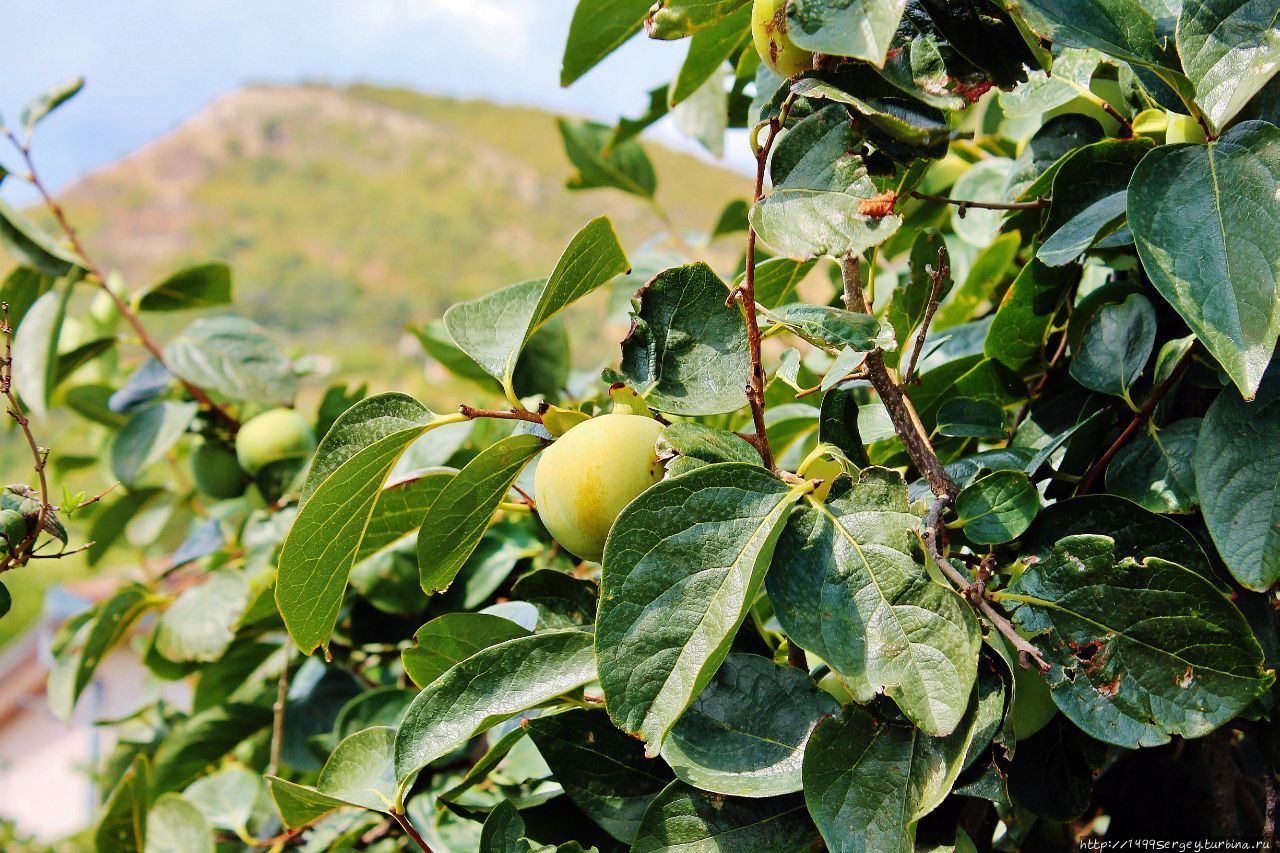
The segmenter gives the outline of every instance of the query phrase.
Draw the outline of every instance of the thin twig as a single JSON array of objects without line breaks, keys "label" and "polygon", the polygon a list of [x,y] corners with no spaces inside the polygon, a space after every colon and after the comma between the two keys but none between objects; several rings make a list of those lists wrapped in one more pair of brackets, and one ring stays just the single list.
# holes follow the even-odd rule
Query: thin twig
[{"label": "thin twig", "polygon": [[431,849],[417,830],[413,826],[406,816],[394,810],[390,814],[393,819],[397,822],[404,831],[421,849],[425,853],[432,853]]},{"label": "thin twig", "polygon": [[[764,414],[764,400],[765,380],[761,352],[761,336],[755,307],[756,251],[757,235],[754,227],[748,226],[745,271],[743,283],[730,294],[729,302],[737,301],[743,313],[747,334],[749,359],[751,367],[746,393],[751,410],[756,436],[754,444],[765,466],[775,471],[775,462],[767,435]],[[770,151],[779,133],[780,122],[776,119],[769,123],[770,136],[756,153],[756,172],[753,203],[758,203],[764,196],[764,179]]]},{"label": "thin twig", "polygon": [[289,680],[288,674],[291,654],[290,640],[287,636],[282,645],[284,660],[278,682],[277,696],[273,708],[273,721],[268,775],[277,775],[279,771],[284,735],[285,718]]},{"label": "thin twig", "polygon": [[[7,128],[4,133],[22,156],[26,166],[26,180],[35,188],[86,269],[93,275],[101,289],[112,299],[117,310],[133,329],[142,345],[160,365],[165,365],[165,357],[162,349],[127,302],[109,286],[107,277],[102,270],[90,257],[62,207],[44,185],[35,167],[29,145],[18,140]],[[192,397],[226,426],[234,434],[240,425],[238,420],[212,400],[206,391],[193,383],[178,377],[181,384]]]},{"label": "thin twig", "polygon": [[1082,478],[1076,492],[1077,496],[1087,494],[1118,451],[1125,445],[1138,429],[1150,419],[1161,400],[1167,395],[1191,364],[1194,351],[1194,346],[1188,350],[1168,377],[1154,389],[1150,397],[1104,454],[1095,461]]},{"label": "thin twig", "polygon": [[937,267],[926,267],[932,283],[931,291],[922,324],[917,335],[914,349],[907,370],[902,375],[902,384],[909,384],[915,375],[918,360],[924,348],[929,328],[938,309],[941,288],[950,271],[949,260],[945,246],[939,246]]},{"label": "thin twig", "polygon": [[521,409],[503,410],[482,409],[463,404],[459,406],[459,412],[465,417],[471,420],[482,418],[513,420],[518,420],[542,424],[543,420],[542,415],[531,411]]},{"label": "thin twig", "polygon": [[27,532],[23,540],[0,563],[0,573],[23,565],[29,557],[43,529],[51,508],[47,475],[48,451],[39,446],[30,427],[30,420],[25,413],[13,388],[13,360],[12,349],[13,329],[10,322],[9,306],[8,302],[0,304],[0,334],[4,339],[4,356],[0,363],[0,392],[6,399],[10,416],[16,421],[27,442],[39,482],[40,496],[40,505],[35,522]]},{"label": "thin twig", "polygon": [[1046,208],[1050,205],[1052,199],[1041,197],[1029,202],[987,202],[972,200],[957,199],[945,196],[927,194],[912,190],[911,196],[919,200],[956,205],[962,212],[968,209],[1005,210],[1025,210]]}]

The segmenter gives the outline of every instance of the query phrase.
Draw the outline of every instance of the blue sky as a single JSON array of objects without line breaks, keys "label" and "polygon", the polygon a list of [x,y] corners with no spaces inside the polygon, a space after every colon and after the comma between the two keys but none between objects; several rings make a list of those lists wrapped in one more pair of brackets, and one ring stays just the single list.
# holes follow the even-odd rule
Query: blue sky
[{"label": "blue sky", "polygon": [[[168,131],[220,95],[250,82],[359,81],[405,85],[432,92],[526,104],[611,120],[619,114],[641,112],[648,89],[669,79],[682,60],[687,44],[636,40],[568,90],[558,86],[559,59],[576,0],[112,0],[7,0],[5,15],[5,68],[0,77],[0,112],[13,124],[28,98],[69,77],[85,75],[87,89],[43,126],[35,148],[41,174],[56,188],[133,150]],[[661,126],[651,135],[666,142],[681,142],[673,129]]]}]

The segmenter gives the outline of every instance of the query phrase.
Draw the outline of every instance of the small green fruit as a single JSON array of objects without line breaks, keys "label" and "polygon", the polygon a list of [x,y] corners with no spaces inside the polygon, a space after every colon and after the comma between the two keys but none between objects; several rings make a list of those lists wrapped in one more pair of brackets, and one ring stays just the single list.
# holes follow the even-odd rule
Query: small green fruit
[{"label": "small green fruit", "polygon": [[217,500],[225,500],[237,497],[244,493],[248,479],[238,462],[236,453],[229,447],[219,442],[211,441],[201,441],[192,453],[192,469],[197,488],[206,495]]},{"label": "small green fruit", "polygon": [[242,425],[236,438],[236,454],[240,467],[253,476],[269,464],[287,459],[304,459],[314,451],[316,444],[314,433],[309,423],[299,414],[292,409],[278,408],[257,416]]},{"label": "small green fruit", "polygon": [[813,53],[795,45],[789,37],[786,10],[786,0],[755,0],[752,15],[752,33],[755,46],[765,64],[777,73],[788,78],[795,77],[806,71],[813,70]]},{"label": "small green fruit", "polygon": [[647,488],[661,480],[665,469],[657,459],[656,442],[663,426],[653,418],[621,413],[599,416],[572,427],[543,453],[538,463],[535,479],[535,498],[541,520],[553,537],[567,550],[583,559],[600,562],[611,526],[624,507]]},{"label": "small green fruit", "polygon": [[1025,740],[1040,731],[1051,720],[1058,710],[1054,702],[1047,682],[1038,669],[1033,666],[1025,670],[1015,663],[1014,669],[1015,687],[1015,699],[1011,714],[1016,741]]}]

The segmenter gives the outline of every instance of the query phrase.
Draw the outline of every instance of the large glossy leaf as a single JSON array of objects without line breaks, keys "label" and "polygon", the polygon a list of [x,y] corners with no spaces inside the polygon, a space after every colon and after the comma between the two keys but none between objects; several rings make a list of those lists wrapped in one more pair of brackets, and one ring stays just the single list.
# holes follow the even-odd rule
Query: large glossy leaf
[{"label": "large glossy leaf", "polygon": [[[203,813],[185,797],[171,792],[160,797],[151,808],[146,819],[146,834],[145,853],[213,853],[215,847],[212,829]],[[112,849],[100,845],[99,850]]]},{"label": "large glossy leaf", "polygon": [[1117,453],[1106,469],[1106,485],[1109,492],[1132,500],[1145,508],[1158,513],[1175,513],[1190,512],[1198,505],[1194,459],[1201,422],[1199,418],[1187,418],[1160,428],[1150,427],[1145,434],[1136,438]]},{"label": "large glossy leaf", "polygon": [[1172,304],[1248,399],[1254,396],[1280,334],[1280,256],[1271,249],[1280,243],[1280,211],[1274,202],[1280,179],[1280,129],[1264,122],[1250,121],[1239,124],[1208,145],[1166,145],[1151,151],[1135,170],[1129,191],[1128,216],[1143,266],[1158,291]]},{"label": "large glossy leaf", "polygon": [[890,45],[906,6],[906,0],[879,2],[875,0],[793,0],[788,6],[788,34],[794,43],[809,50],[825,54],[863,59],[876,65],[883,65]]},{"label": "large glossy leaf", "polygon": [[1131,748],[1165,743],[1174,735],[1192,738],[1209,733],[1244,709],[1272,683],[1274,676],[1264,670],[1262,652],[1247,622],[1226,597],[1198,573],[1158,558],[1115,560],[1111,538],[1081,535],[1060,540],[1048,558],[1026,569],[999,599],[1011,607],[1014,621],[1032,636],[1053,665],[1047,676],[1055,703],[1078,727],[1099,740]]},{"label": "large glossy leaf", "polygon": [[164,458],[183,436],[199,411],[197,404],[171,401],[160,401],[137,411],[113,438],[110,451],[111,470],[114,476],[126,485],[133,485],[146,468]]},{"label": "large glossy leaf", "polygon": [[1080,280],[1080,266],[1074,265],[1054,269],[1033,258],[1020,272],[1001,301],[984,342],[984,354],[1015,370],[1022,370],[1037,366],[1044,360],[1044,349],[1054,320],[1070,288]]},{"label": "large glossy leaf", "polygon": [[750,37],[751,4],[746,4],[714,24],[698,31],[691,39],[687,56],[670,88],[669,103],[672,107],[686,101],[716,73]]},{"label": "large glossy leaf", "polygon": [[871,467],[854,482],[844,477],[836,481],[825,503],[808,500],[794,512],[776,550],[767,581],[769,595],[786,635],[828,663],[863,701],[882,691],[889,695],[910,719],[929,733],[944,734],[956,729],[967,707],[975,679],[980,636],[972,609],[954,592],[933,581],[925,569],[918,517],[910,512],[905,483],[897,472]]},{"label": "large glossy leaf", "polygon": [[1195,482],[1205,520],[1219,553],[1236,580],[1248,588],[1263,592],[1280,580],[1280,506],[1276,485],[1280,480],[1280,374],[1273,370],[1261,387],[1256,401],[1244,404],[1230,389],[1221,393],[1208,412],[1201,427],[1194,460]]},{"label": "large glossy leaf", "polygon": [[417,541],[417,548],[421,585],[428,594],[442,591],[448,587],[479,544],[493,514],[529,460],[548,445],[542,437],[531,434],[516,434],[503,439],[481,452],[451,479],[431,506],[422,522]]},{"label": "large glossy leaf", "polygon": [[339,743],[320,772],[316,787],[322,794],[375,811],[390,812],[396,804],[396,782],[394,762],[394,746],[396,730],[385,726],[377,726],[353,733]]},{"label": "large glossy leaf", "polygon": [[994,472],[978,479],[961,490],[956,499],[957,525],[963,528],[966,538],[977,544],[1002,544],[1016,539],[1030,526],[1040,508],[1039,495],[1027,475],[1021,471],[1002,470]]},{"label": "large glossy leaf", "polygon": [[1126,214],[1127,190],[1133,172],[1142,158],[1154,146],[1150,139],[1140,137],[1128,140],[1110,140],[1082,147],[1067,157],[1060,166],[1053,180],[1052,201],[1044,231],[1045,239],[1037,253],[1038,259],[1050,266],[1060,266],[1070,263],[1101,239],[1107,237],[1120,227]]},{"label": "large glossy leaf", "polygon": [[157,650],[168,659],[177,662],[199,661],[208,662],[218,659],[234,639],[237,622],[249,603],[249,583],[242,571],[232,568],[222,568],[210,573],[203,582],[184,591],[160,617],[156,628],[155,641]]},{"label": "large glossy leaf", "polygon": [[1216,128],[1223,128],[1275,74],[1280,65],[1280,7],[1269,0],[1184,0],[1176,31],[1176,44],[1186,74],[1195,86],[1196,101]]},{"label": "large glossy leaf", "polygon": [[700,791],[681,782],[674,782],[655,798],[644,816],[631,849],[633,853],[749,853],[764,851],[771,853],[810,853],[818,842],[818,833],[807,813],[803,799],[797,796],[756,799],[736,798]]},{"label": "large glossy leaf", "polygon": [[520,637],[528,636],[529,632],[514,622],[503,617],[481,613],[450,613],[436,618],[421,627],[414,635],[414,645],[404,650],[402,657],[406,673],[418,686],[425,687],[454,666],[482,649]]},{"label": "large glossy leaf", "polygon": [[875,719],[864,709],[850,705],[842,718],[832,718],[818,725],[806,747],[803,766],[804,796],[831,853],[910,853],[914,850],[915,822],[943,801],[959,773],[973,730],[969,724],[947,737],[929,737],[913,726]]},{"label": "large glossy leaf", "polygon": [[785,518],[806,487],[790,487],[760,467],[741,463],[709,465],[651,487],[624,509],[610,532],[604,554],[600,605],[596,626],[596,650],[608,712],[617,725],[644,738],[650,756],[659,752],[671,727],[714,675],[760,586]]},{"label": "large glossy leaf", "polygon": [[168,311],[193,310],[230,304],[232,300],[232,275],[230,267],[223,263],[215,262],[186,268],[168,277],[138,296],[137,306],[140,311]]},{"label": "large glossy leaf", "polygon": [[1070,365],[1070,374],[1080,384],[1092,390],[1122,397],[1130,401],[1130,391],[1142,373],[1152,352],[1155,340],[1157,320],[1154,308],[1145,296],[1136,293],[1131,295],[1122,303],[1105,305],[1098,310],[1085,328],[1081,343]]},{"label": "large glossy leaf", "polygon": [[841,257],[876,245],[891,236],[902,222],[898,215],[870,216],[865,204],[880,195],[859,156],[849,153],[855,145],[846,107],[833,104],[796,125],[774,148],[771,169],[773,193],[752,208],[750,220],[764,242],[782,255],[801,260],[817,256]]},{"label": "large glossy leaf", "polygon": [[275,592],[276,601],[290,634],[307,654],[327,641],[335,623],[352,566],[358,554],[387,477],[407,447],[432,427],[457,421],[458,417],[438,417],[407,396],[380,395],[360,402],[336,421],[320,445],[303,491],[306,501],[290,529],[281,552]]},{"label": "large glossy leaf", "polygon": [[347,802],[321,793],[313,788],[284,780],[274,776],[266,776],[270,792],[286,828],[293,829],[307,825],[337,809],[351,807]]},{"label": "large glossy leaf", "polygon": [[389,485],[381,491],[365,532],[356,559],[358,563],[384,553],[402,544],[420,528],[422,519],[441,492],[457,472],[451,468],[427,469],[408,479]]},{"label": "large glossy leaf", "polygon": [[1051,36],[1053,40],[1067,46],[1082,48],[1092,47],[1119,58],[1148,65],[1170,64],[1175,61],[1157,38],[1156,23],[1149,6],[1141,0],[1027,0],[1018,7],[1038,30]]},{"label": "large glossy leaf", "polygon": [[839,714],[839,705],[825,692],[821,690],[805,672],[752,654],[729,654],[720,670],[672,729],[661,754],[681,780],[704,791],[748,797],[776,796],[800,790],[803,750],[812,730],[821,718]]},{"label": "large glossy leaf", "polygon": [[621,372],[653,408],[674,415],[709,415],[734,411],[746,405],[745,389],[750,369],[742,311],[736,306],[726,306],[727,286],[705,262],[664,270],[642,288],[633,300],[632,329],[622,345]]},{"label": "large glossy leaf", "polygon": [[428,685],[409,707],[395,740],[395,766],[402,793],[418,770],[487,729],[515,715],[596,679],[596,664],[592,648],[592,634],[570,629],[517,638],[484,649],[459,663]]},{"label": "large glossy leaf", "polygon": [[528,734],[571,800],[613,837],[625,843],[632,843],[648,805],[672,780],[672,774],[662,763],[645,758],[642,744],[617,729],[601,711],[573,710],[564,713],[533,718],[525,724]]},{"label": "large glossy leaf", "polygon": [[1012,118],[1039,117],[1044,113],[1066,104],[1088,89],[1091,78],[1102,57],[1097,51],[1065,48],[1054,59],[1051,72],[1036,70],[1029,73],[1027,81],[1008,92],[1000,92],[998,97],[1000,106],[1006,116]]},{"label": "large glossy leaf", "polygon": [[290,361],[261,326],[244,318],[228,315],[198,319],[167,343],[164,351],[166,364],[174,374],[198,386],[219,392],[235,399],[274,405],[290,403],[297,391],[297,380]]},{"label": "large glossy leaf", "polygon": [[560,74],[560,86],[569,86],[639,31],[651,4],[646,0],[579,0],[573,17],[565,47]]},{"label": "large glossy leaf", "polygon": [[520,352],[536,332],[562,309],[629,269],[630,265],[608,218],[602,217],[591,221],[575,236],[560,258],[549,279],[524,282],[451,307],[445,314],[446,328],[458,346],[514,395],[512,387],[513,375]]}]

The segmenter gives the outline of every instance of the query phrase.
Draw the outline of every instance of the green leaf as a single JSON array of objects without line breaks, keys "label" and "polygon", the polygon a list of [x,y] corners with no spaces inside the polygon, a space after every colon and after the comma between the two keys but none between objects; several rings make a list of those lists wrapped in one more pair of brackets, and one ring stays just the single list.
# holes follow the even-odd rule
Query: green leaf
[{"label": "green leaf", "polygon": [[453,613],[440,616],[423,625],[414,635],[414,645],[403,652],[402,657],[406,673],[419,687],[425,687],[454,666],[485,648],[517,638],[529,636],[529,632],[506,618],[480,613]]},{"label": "green leaf", "polygon": [[746,405],[745,389],[750,369],[743,315],[738,305],[726,306],[727,286],[705,262],[664,270],[637,292],[633,302],[631,330],[622,345],[621,373],[650,406],[664,413],[679,415],[705,415],[732,412]]},{"label": "green leaf", "polygon": [[[768,308],[775,308],[787,302],[792,301],[797,287],[806,277],[816,264],[816,260],[804,261],[796,261],[789,258],[769,258],[757,264],[755,276],[756,298],[758,303]],[[734,286],[739,286],[745,279],[745,271],[735,279]]]},{"label": "green leaf", "polygon": [[1048,71],[1032,70],[1028,75],[1028,79],[1012,90],[1000,92],[998,98],[1001,109],[1005,116],[1011,118],[1039,118],[1041,114],[1067,104],[1089,88],[1090,81],[1102,58],[1096,51],[1065,48],[1054,58],[1051,75]]},{"label": "green leaf", "polygon": [[1126,215],[1127,189],[1134,170],[1143,157],[1154,145],[1150,139],[1141,137],[1130,140],[1110,140],[1082,147],[1066,158],[1059,168],[1053,180],[1052,202],[1043,234],[1047,236],[1037,253],[1038,259],[1050,266],[1060,266],[1071,263],[1099,240],[1115,232]]},{"label": "green leaf", "polygon": [[24,139],[29,139],[36,125],[56,109],[70,100],[82,90],[85,84],[84,77],[75,77],[55,86],[46,92],[32,99],[24,108],[21,115]]},{"label": "green leaf", "polygon": [[229,266],[219,261],[186,268],[168,277],[139,296],[137,306],[142,311],[171,311],[194,310],[230,304],[232,300],[232,274]]},{"label": "green leaf", "polygon": [[1249,400],[1256,392],[1280,334],[1280,257],[1269,248],[1280,244],[1280,216],[1270,189],[1280,182],[1280,129],[1264,122],[1243,122],[1209,145],[1172,145],[1151,150],[1135,170],[1129,192],[1128,215],[1142,264],[1158,291],[1169,301]]},{"label": "green leaf", "polygon": [[[913,351],[915,345],[912,335],[923,320],[934,289],[934,281],[930,271],[938,272],[941,264],[949,261],[941,232],[934,228],[925,228],[918,232],[911,248],[909,277],[893,292],[885,317],[893,329],[898,346],[884,354],[885,364],[897,368],[903,356]],[[939,284],[937,298],[939,302],[949,294],[954,283],[947,263],[947,274]]]},{"label": "green leaf", "polygon": [[1238,714],[1271,684],[1275,676],[1263,668],[1263,654],[1246,620],[1223,594],[1197,573],[1156,557],[1115,560],[1111,538],[1081,535],[1059,540],[1050,557],[1028,568],[998,599],[1010,605],[1015,622],[1032,636],[1053,665],[1047,676],[1056,705],[1079,727],[1098,740],[1130,748],[1163,744],[1174,734],[1189,738],[1204,736]]},{"label": "green leaf", "polygon": [[[1068,156],[1080,147],[1099,141],[1105,136],[1097,119],[1076,113],[1067,113],[1050,118],[1039,128],[1019,154],[1007,178],[1005,193],[1006,199],[1011,201],[1026,200],[1049,194],[1057,171]],[[1038,230],[1040,211],[1033,212]]]},{"label": "green leaf", "polygon": [[185,787],[242,742],[271,725],[273,712],[270,707],[233,702],[229,702],[208,709],[183,720],[173,726],[155,754],[152,791],[157,794]]},{"label": "green leaf", "polygon": [[20,326],[29,309],[39,298],[52,289],[55,281],[54,277],[29,266],[16,266],[0,283],[0,303],[8,303],[8,315],[10,326],[15,330]]},{"label": "green leaf", "polygon": [[359,731],[341,741],[321,770],[316,787],[323,794],[367,809],[389,813],[396,805],[396,784],[394,758],[395,728],[379,726]]},{"label": "green leaf", "polygon": [[835,446],[854,464],[861,468],[870,465],[859,424],[860,409],[855,391],[832,388],[824,394],[820,412],[818,442]]},{"label": "green leaf", "polygon": [[573,239],[560,258],[549,279],[523,282],[451,307],[444,316],[447,330],[459,347],[487,372],[502,383],[510,396],[514,396],[513,375],[520,352],[538,330],[561,310],[629,269],[629,264],[608,217],[591,220]]},{"label": "green leaf", "polygon": [[873,131],[879,131],[891,140],[916,149],[919,155],[943,157],[952,132],[943,112],[914,98],[908,98],[868,67],[851,64],[839,80],[839,86],[811,78],[803,78],[794,84],[792,90],[795,94],[811,99],[826,99],[852,107]]},{"label": "green leaf", "polygon": [[348,578],[382,493],[382,487],[400,457],[412,443],[433,427],[458,421],[458,416],[438,417],[407,396],[390,394],[365,399],[339,418],[319,446],[302,495],[306,499],[285,540],[280,556],[275,593],[276,601],[289,633],[306,654],[327,641],[335,624]]},{"label": "green leaf", "polygon": [[1030,526],[1040,508],[1039,495],[1027,475],[1020,471],[998,471],[979,479],[962,490],[956,499],[957,520],[954,524],[963,528],[966,538],[976,544],[1002,544],[1016,539]]},{"label": "green leaf", "polygon": [[542,568],[523,575],[512,585],[512,595],[518,600],[533,605],[538,611],[538,628],[588,627],[593,624],[598,601],[598,586],[591,580],[581,579],[556,569]]},{"label": "green leaf", "polygon": [[780,254],[803,261],[816,256],[840,257],[869,248],[889,238],[902,223],[898,215],[878,217],[862,213],[864,203],[880,196],[860,157],[850,153],[855,142],[847,110],[842,105],[831,105],[801,121],[774,146],[771,167],[773,193],[753,206],[750,219],[763,241]]},{"label": "green leaf", "polygon": [[767,584],[776,615],[788,637],[826,662],[863,701],[883,691],[924,731],[941,735],[953,731],[964,716],[975,681],[980,637],[973,611],[954,591],[933,581],[925,568],[918,517],[909,510],[905,483],[899,473],[881,468],[863,470],[856,482],[843,477],[836,480],[824,504],[811,499],[794,512],[776,549]]},{"label": "green leaf", "polygon": [[766,798],[738,798],[700,791],[680,782],[673,782],[657,796],[646,811],[631,849],[635,853],[747,853],[751,851],[768,851],[772,853],[810,853],[818,842],[818,833],[807,813],[803,799],[798,796]]},{"label": "green leaf", "polygon": [[938,410],[937,419],[937,431],[940,436],[969,437],[988,439],[1000,439],[1006,436],[1004,409],[994,401],[962,397],[955,397],[943,402]]},{"label": "green leaf", "polygon": [[705,791],[749,797],[775,796],[801,790],[801,766],[804,746],[819,719],[839,714],[839,705],[804,672],[755,655],[731,653],[706,688],[672,728],[661,754],[680,780]]},{"label": "green leaf", "polygon": [[1037,30],[1050,36],[1054,41],[1069,47],[1095,48],[1118,58],[1147,65],[1175,63],[1157,38],[1155,18],[1141,0],[1027,0],[1018,7]]},{"label": "green leaf", "polygon": [[83,261],[73,252],[56,241],[6,202],[0,198],[0,245],[17,260],[53,278],[60,278],[79,267],[83,267]]},{"label": "green leaf", "polygon": [[139,754],[103,806],[102,813],[94,832],[95,850],[116,853],[145,853],[146,849],[149,773],[147,758]]},{"label": "green leaf", "polygon": [[1016,259],[1022,243],[1020,234],[1015,232],[1000,235],[982,249],[971,263],[962,283],[938,309],[932,328],[935,333],[973,320],[976,315],[980,314]]},{"label": "green leaf", "polygon": [[1043,729],[1028,739],[1018,742],[1017,751],[1007,771],[1008,794],[1017,805],[1046,820],[1058,822],[1068,822],[1079,818],[1090,804],[1094,778],[1105,762],[1105,747],[1082,732],[1062,717],[1056,715]]},{"label": "green leaf", "polygon": [[656,192],[656,176],[653,165],[643,147],[633,138],[617,141],[613,130],[605,125],[589,121],[560,119],[558,125],[566,155],[576,170],[566,183],[567,188],[574,191],[602,188],[610,188],[651,200]]},{"label": "green leaf", "polygon": [[1248,588],[1264,592],[1280,579],[1280,503],[1276,498],[1276,484],[1280,479],[1280,375],[1273,370],[1261,387],[1257,400],[1246,404],[1228,389],[1220,393],[1208,412],[1201,427],[1194,462],[1196,488],[1207,526],[1220,555],[1235,579]]},{"label": "green leaf", "polygon": [[1033,258],[1020,272],[1001,301],[984,342],[984,354],[1014,370],[1021,371],[1037,367],[1045,361],[1044,351],[1054,320],[1071,288],[1079,282],[1082,268],[1076,265],[1052,268]]},{"label": "green leaf", "polygon": [[560,85],[567,88],[639,31],[651,4],[648,0],[579,0],[574,13],[563,56],[560,74]]},{"label": "green leaf", "polygon": [[[215,847],[212,829],[203,813],[184,796],[168,792],[160,797],[151,808],[146,819],[146,831],[145,853],[214,853]],[[117,849],[102,846],[99,840],[99,850]]]},{"label": "green leaf", "polygon": [[[1013,170],[1014,161],[1001,157],[991,157],[977,162],[962,174],[951,190],[952,196],[958,199],[985,202],[1000,202],[1004,200],[1005,187]],[[980,248],[989,246],[1000,232],[1004,219],[1004,212],[999,210],[965,209],[964,216],[957,207],[950,213],[952,229],[965,242]]]},{"label": "green leaf", "polygon": [[292,364],[261,326],[247,319],[231,315],[199,318],[170,340],[164,351],[166,365],[175,375],[207,390],[216,391],[234,399],[276,405],[290,403],[297,391],[297,381]]},{"label": "green leaf", "polygon": [[199,661],[206,662],[217,660],[232,642],[237,624],[249,602],[249,583],[240,569],[223,568],[210,573],[203,582],[184,591],[159,618],[155,636],[156,649],[169,660],[177,662]]},{"label": "green leaf", "polygon": [[516,434],[503,439],[481,452],[446,484],[424,518],[417,539],[417,551],[422,589],[429,595],[447,589],[478,545],[493,514],[529,460],[547,446],[546,440],[534,434]]},{"label": "green leaf", "polygon": [[913,727],[877,719],[858,706],[849,706],[842,718],[827,719],[816,728],[805,750],[803,773],[805,798],[830,852],[875,851],[879,853],[913,853],[916,821],[942,802],[960,771],[965,752],[972,737],[972,726],[966,726],[947,738],[930,737]]},{"label": "green leaf", "polygon": [[793,0],[787,7],[788,22],[787,34],[795,44],[811,51],[866,60],[878,66],[882,66],[906,6],[906,0],[879,2],[872,0]]},{"label": "green leaf", "polygon": [[1186,0],[1182,3],[1176,33],[1176,43],[1186,75],[1195,86],[1196,100],[1214,127],[1222,129],[1275,74],[1280,65],[1280,9],[1265,0]]},{"label": "green leaf", "polygon": [[1132,294],[1123,303],[1106,305],[1100,308],[1085,328],[1083,340],[1070,365],[1070,374],[1080,384],[1092,390],[1129,399],[1129,392],[1142,373],[1154,347],[1156,332],[1156,313],[1150,302],[1140,294]]},{"label": "green leaf", "polygon": [[3,618],[10,611],[12,603],[11,595],[4,585],[0,582],[0,618]]},{"label": "green leaf", "polygon": [[1201,422],[1199,418],[1186,418],[1162,428],[1149,427],[1148,431],[1120,449],[1107,467],[1105,480],[1108,492],[1130,499],[1147,509],[1159,513],[1189,513],[1198,505],[1194,459]]},{"label": "green leaf", "polygon": [[669,104],[674,106],[689,99],[700,87],[713,77],[714,72],[731,59],[734,53],[750,39],[751,5],[748,3],[712,25],[700,30],[692,37],[686,58],[670,87]]},{"label": "green leaf", "polygon": [[146,468],[164,458],[186,433],[198,411],[198,404],[161,401],[138,410],[113,437],[110,450],[110,462],[113,475],[125,485],[133,485]]},{"label": "green leaf", "polygon": [[1153,513],[1126,499],[1108,495],[1089,495],[1058,502],[1044,509],[1021,540],[1022,555],[1044,560],[1051,555],[1055,544],[1061,539],[1079,534],[1104,535],[1113,540],[1116,560],[1128,558],[1141,562],[1151,556],[1184,566],[1224,589],[1196,537],[1175,521]]},{"label": "green leaf", "polygon": [[645,758],[642,745],[613,726],[603,712],[578,709],[559,714],[539,716],[524,723],[528,734],[571,800],[615,839],[631,844],[649,803],[672,781],[671,772],[659,762]]},{"label": "green leaf", "polygon": [[375,688],[357,696],[344,705],[334,723],[334,737],[339,741],[359,731],[376,726],[386,726],[397,727],[408,705],[417,694],[416,690],[391,686]]},{"label": "green leaf", "polygon": [[517,808],[508,800],[503,799],[485,819],[481,831],[477,853],[532,853],[533,847],[525,836],[526,825]]},{"label": "green leaf", "polygon": [[561,630],[517,638],[485,648],[459,663],[430,683],[410,705],[395,740],[395,770],[403,794],[415,774],[429,763],[466,743],[469,739],[508,718],[586,684],[596,678],[596,665],[592,647],[592,635],[579,630]]},{"label": "green leaf", "polygon": [[788,328],[792,333],[817,346],[833,350],[838,350],[848,347],[860,352],[868,352],[876,348],[891,349],[896,346],[892,336],[892,329],[884,327],[876,317],[829,306],[824,306],[801,303],[791,303],[768,313],[770,319]]},{"label": "green leaf", "polygon": [[660,752],[668,731],[711,678],[722,661],[759,588],[787,514],[806,489],[789,487],[761,467],[739,463],[709,465],[647,489],[621,512],[606,543],[595,644],[607,709],[617,725],[644,738],[650,756]]},{"label": "green leaf", "polygon": [[61,292],[51,290],[37,299],[26,314],[25,320],[13,336],[12,367],[13,388],[19,393],[32,416],[42,418],[47,414],[49,399],[53,392],[59,340],[72,288],[68,283]]},{"label": "green leaf", "polygon": [[645,24],[648,35],[653,39],[670,40],[683,38],[718,23],[741,7],[750,5],[750,0],[663,0],[653,5]]},{"label": "green leaf", "polygon": [[736,434],[691,422],[682,422],[668,425],[659,436],[657,444],[659,458],[665,461],[668,477],[674,477],[710,464],[725,462],[741,462],[759,465],[760,457],[755,448]]},{"label": "green leaf", "polygon": [[284,780],[274,776],[266,776],[271,795],[281,816],[282,821],[287,829],[295,829],[309,824],[337,809],[350,807],[344,801],[323,794],[313,788]]},{"label": "green leaf", "polygon": [[98,666],[107,655],[129,632],[136,620],[157,602],[144,586],[135,583],[123,586],[104,602],[64,624],[53,644],[54,662],[49,674],[48,699],[50,710],[62,721],[69,719],[79,697],[91,680]]},{"label": "green leaf", "polygon": [[357,564],[407,543],[408,538],[420,528],[422,519],[441,492],[457,473],[454,469],[429,469],[412,478],[389,485],[381,491],[365,532],[356,559]]},{"label": "green leaf", "polygon": [[231,764],[210,775],[199,778],[184,790],[183,797],[198,810],[212,827],[249,837],[271,819],[271,801],[266,783],[258,773],[238,764]]}]

